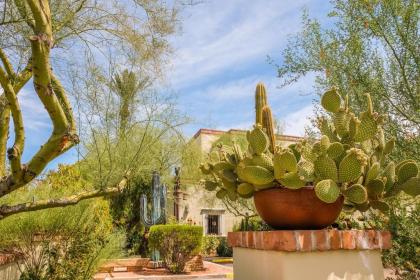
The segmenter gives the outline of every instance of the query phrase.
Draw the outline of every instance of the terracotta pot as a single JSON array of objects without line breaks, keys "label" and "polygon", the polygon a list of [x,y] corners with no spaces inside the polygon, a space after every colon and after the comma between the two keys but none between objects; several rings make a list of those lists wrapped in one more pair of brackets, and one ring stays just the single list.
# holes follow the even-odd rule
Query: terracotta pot
[{"label": "terracotta pot", "polygon": [[313,187],[306,187],[296,190],[292,190],[282,187],[259,191],[254,194],[254,201],[257,211],[262,219],[269,225],[276,229],[317,229],[324,228],[332,224],[337,218],[343,206],[344,199],[341,195],[336,202],[330,204],[322,201],[316,197]]}]

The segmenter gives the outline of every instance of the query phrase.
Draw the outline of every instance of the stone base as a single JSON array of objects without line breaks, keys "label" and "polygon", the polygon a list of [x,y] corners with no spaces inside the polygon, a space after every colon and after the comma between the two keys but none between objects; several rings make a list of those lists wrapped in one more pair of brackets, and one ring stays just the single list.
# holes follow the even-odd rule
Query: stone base
[{"label": "stone base", "polygon": [[236,232],[228,234],[228,240],[233,249],[235,279],[246,280],[367,280],[384,280],[384,273],[381,258],[381,249],[388,249],[391,245],[391,237],[389,232],[354,230],[341,231],[335,230],[300,230],[297,231]]},{"label": "stone base", "polygon": [[234,271],[235,279],[246,280],[330,280],[384,280],[383,268],[381,261],[381,254],[379,250],[365,250],[361,251],[357,250],[346,250],[310,252],[286,252],[270,251],[242,248],[234,248],[233,252],[234,260]]},{"label": "stone base", "polygon": [[164,267],[164,265],[163,261],[149,261],[147,265],[147,268],[154,269],[160,268]]}]

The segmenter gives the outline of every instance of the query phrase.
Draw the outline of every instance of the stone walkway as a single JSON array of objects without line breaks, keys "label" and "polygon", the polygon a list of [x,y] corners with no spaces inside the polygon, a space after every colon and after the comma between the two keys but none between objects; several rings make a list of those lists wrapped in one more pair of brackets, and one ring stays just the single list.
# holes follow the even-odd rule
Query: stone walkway
[{"label": "stone walkway", "polygon": [[[172,274],[168,275],[167,271],[162,269],[156,270],[147,269],[143,271],[135,272],[126,272],[104,273],[99,273],[94,276],[94,280],[147,280],[151,279],[156,280],[177,280],[198,279],[202,280],[219,279],[233,279],[233,268],[205,261],[204,262],[204,266],[205,270],[203,271],[192,272],[187,274],[177,275]],[[160,274],[158,275],[152,275],[154,274]]]}]

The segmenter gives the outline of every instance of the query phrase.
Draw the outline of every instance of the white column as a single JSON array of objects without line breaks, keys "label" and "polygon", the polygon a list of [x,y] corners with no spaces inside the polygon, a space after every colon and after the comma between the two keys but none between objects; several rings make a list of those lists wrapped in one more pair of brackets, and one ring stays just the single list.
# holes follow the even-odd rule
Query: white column
[{"label": "white column", "polygon": [[203,212],[202,217],[202,221],[203,231],[203,235],[207,235],[207,226],[206,219],[207,221],[206,217],[207,219],[207,214],[204,214]]},{"label": "white column", "polygon": [[224,221],[223,214],[220,214],[219,217],[219,229],[220,233],[219,234],[223,236],[227,235],[226,234],[224,231],[225,227],[224,226]]}]

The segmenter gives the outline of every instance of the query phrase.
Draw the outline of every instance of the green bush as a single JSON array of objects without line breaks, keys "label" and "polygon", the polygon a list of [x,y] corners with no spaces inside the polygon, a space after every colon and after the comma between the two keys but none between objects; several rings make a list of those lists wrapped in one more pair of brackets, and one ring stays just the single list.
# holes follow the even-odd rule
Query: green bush
[{"label": "green bush", "polygon": [[178,225],[157,225],[150,228],[149,242],[149,246],[151,249],[155,249],[159,251],[169,271],[176,273],[182,273],[186,263],[193,255],[199,253],[201,249],[202,242],[203,228],[200,226]]},{"label": "green bush", "polygon": [[233,254],[232,247],[228,246],[227,238],[225,237],[219,237],[219,244],[216,249],[217,255],[220,257],[232,257]]},{"label": "green bush", "polygon": [[231,257],[232,255],[232,248],[228,246],[227,239],[226,237],[220,236],[206,235],[208,236],[203,236],[202,254],[208,256],[214,256],[216,255],[220,257]]},{"label": "green bush", "polygon": [[202,247],[202,254],[206,256],[213,256],[217,254],[216,250],[218,247],[220,243],[220,237],[212,235],[205,235],[207,236],[203,236]]}]

